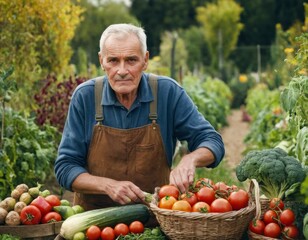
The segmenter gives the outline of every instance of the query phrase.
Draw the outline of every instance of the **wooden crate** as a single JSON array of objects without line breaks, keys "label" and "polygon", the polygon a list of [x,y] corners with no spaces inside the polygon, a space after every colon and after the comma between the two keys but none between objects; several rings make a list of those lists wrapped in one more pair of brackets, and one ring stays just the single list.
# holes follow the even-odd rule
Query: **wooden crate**
[{"label": "wooden crate", "polygon": [[19,237],[26,240],[52,240],[59,234],[62,223],[62,220],[61,222],[49,223],[45,224],[29,225],[7,226],[0,226],[0,234],[11,234],[11,235]]}]

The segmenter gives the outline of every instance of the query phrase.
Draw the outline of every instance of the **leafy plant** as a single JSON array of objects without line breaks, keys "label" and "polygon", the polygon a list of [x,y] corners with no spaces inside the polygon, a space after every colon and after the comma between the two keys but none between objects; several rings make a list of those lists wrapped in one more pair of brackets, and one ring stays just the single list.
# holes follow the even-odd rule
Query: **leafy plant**
[{"label": "leafy plant", "polygon": [[60,133],[53,127],[46,125],[40,130],[39,126],[34,122],[34,118],[26,118],[21,114],[9,109],[4,112],[0,112],[1,117],[4,115],[6,126],[4,130],[4,137],[3,148],[0,154],[0,198],[7,196],[15,185],[26,182],[30,186],[34,186],[38,182],[44,182],[48,176],[52,174],[52,167],[56,156],[58,143],[60,139]]},{"label": "leafy plant", "polygon": [[244,140],[246,144],[246,152],[253,149],[272,148],[281,142],[281,138],[282,139],[286,140],[290,138],[289,130],[287,129],[286,120],[285,122],[286,115],[280,106],[280,91],[277,89],[273,90],[269,90],[265,84],[258,84],[253,88],[248,91],[248,95],[246,99],[246,108],[248,112],[252,117],[253,120],[250,126],[249,132],[246,136]]},{"label": "leafy plant", "polygon": [[218,79],[207,78],[203,83],[201,80],[192,76],[183,78],[183,86],[194,102],[197,105],[198,109],[213,126],[217,129],[221,129],[222,127],[227,125],[227,115],[229,114],[231,102],[233,97],[230,88],[222,81]]},{"label": "leafy plant", "polygon": [[50,124],[55,127],[61,132],[63,129],[70,100],[74,90],[78,85],[86,80],[86,78],[77,77],[77,78],[70,77],[58,83],[56,76],[49,75],[44,81],[44,84],[38,93],[34,97],[36,102],[39,107],[36,111],[36,121],[38,125]]},{"label": "leafy plant", "polygon": [[[5,108],[5,104],[11,99],[11,93],[15,90],[17,89],[16,82],[14,81],[9,81],[8,79],[12,74],[14,69],[15,68],[11,67],[7,70],[1,70],[0,73],[0,101],[2,110],[4,113]],[[0,145],[0,149],[2,149],[2,144],[4,136],[3,134],[5,125],[4,116],[3,114],[2,118],[1,133]]]}]

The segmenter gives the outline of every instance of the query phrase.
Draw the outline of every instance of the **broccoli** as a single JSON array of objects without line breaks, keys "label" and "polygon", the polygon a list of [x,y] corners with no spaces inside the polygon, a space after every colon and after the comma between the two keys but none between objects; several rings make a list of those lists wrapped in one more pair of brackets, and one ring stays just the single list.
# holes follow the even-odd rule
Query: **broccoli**
[{"label": "broccoli", "polygon": [[257,150],[253,150],[247,153],[236,168],[236,175],[239,181],[243,182],[247,179],[256,179],[262,192],[267,198],[271,199],[276,197],[283,199],[287,196],[286,192],[288,191],[293,192],[304,180],[306,176],[306,173],[300,162],[296,158],[287,155],[285,151],[279,148],[273,148],[271,149]]}]

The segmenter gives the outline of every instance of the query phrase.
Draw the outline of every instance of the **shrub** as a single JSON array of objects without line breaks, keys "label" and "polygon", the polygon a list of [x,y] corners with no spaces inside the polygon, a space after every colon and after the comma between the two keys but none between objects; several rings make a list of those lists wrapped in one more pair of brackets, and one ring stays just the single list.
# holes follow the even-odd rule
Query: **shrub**
[{"label": "shrub", "polygon": [[13,188],[20,183],[25,183],[31,186],[35,186],[39,182],[44,182],[47,176],[51,175],[55,158],[56,158],[57,149],[60,136],[56,128],[46,125],[41,129],[35,123],[33,118],[26,118],[21,114],[10,109],[8,109],[4,112],[0,110],[1,122],[2,125],[2,117],[4,113],[5,126],[4,131],[3,147],[0,152],[0,198],[8,196]]},{"label": "shrub", "polygon": [[44,85],[40,90],[39,93],[35,94],[34,98],[36,102],[39,107],[36,111],[36,121],[38,125],[50,124],[55,127],[61,132],[62,132],[66,118],[67,113],[70,100],[74,90],[78,85],[86,80],[86,78],[77,77],[77,78],[70,77],[60,82],[58,82],[56,77],[50,75],[43,81]]}]

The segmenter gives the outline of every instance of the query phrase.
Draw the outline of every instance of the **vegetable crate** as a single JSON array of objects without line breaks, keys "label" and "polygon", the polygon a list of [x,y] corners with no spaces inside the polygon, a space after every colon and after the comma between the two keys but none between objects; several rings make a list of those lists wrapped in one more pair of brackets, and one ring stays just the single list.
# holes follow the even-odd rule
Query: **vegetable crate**
[{"label": "vegetable crate", "polygon": [[6,226],[0,226],[0,234],[9,234],[13,236],[19,237],[23,239],[30,240],[50,240],[54,239],[56,235],[60,232],[60,227],[61,229],[62,222],[55,222],[53,223],[40,224],[32,225],[28,225]]},{"label": "vegetable crate", "polygon": [[240,240],[247,230],[250,221],[254,218],[256,209],[255,198],[253,195],[253,191],[255,195],[259,194],[259,186],[256,180],[253,179],[250,184],[249,193],[250,198],[248,207],[235,211],[220,213],[208,213],[186,212],[163,209],[158,207],[158,195],[157,195],[159,188],[157,188],[152,201],[150,204],[150,208],[155,215],[160,226],[164,233],[172,240],[203,240],[201,239],[210,240]]}]

